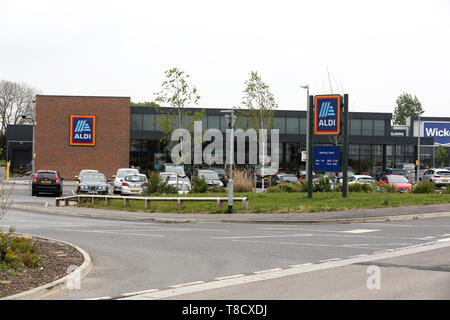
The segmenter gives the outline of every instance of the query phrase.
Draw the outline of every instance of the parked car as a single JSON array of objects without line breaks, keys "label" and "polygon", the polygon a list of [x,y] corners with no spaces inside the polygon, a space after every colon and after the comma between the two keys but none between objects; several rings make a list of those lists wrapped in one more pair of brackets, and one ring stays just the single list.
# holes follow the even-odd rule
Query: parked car
[{"label": "parked car", "polygon": [[282,173],[280,173],[275,175],[274,174],[271,185],[284,184],[299,184],[301,183],[297,177],[296,175],[292,174]]},{"label": "parked car", "polygon": [[77,193],[84,194],[84,193],[91,194],[101,194],[108,195],[108,183],[110,180],[106,178],[103,173],[86,173],[81,177],[79,185],[79,192]]},{"label": "parked car", "polygon": [[97,173],[100,171],[93,169],[84,169],[80,171],[80,172],[76,177],[75,175],[76,180],[75,185],[76,192],[78,193],[79,189],[79,182],[82,176],[86,173],[92,172]]},{"label": "parked car", "polygon": [[373,177],[366,175],[355,175],[348,178],[348,184],[363,183],[369,184],[376,181]]},{"label": "parked car", "polygon": [[215,171],[207,169],[197,169],[194,175],[198,178],[204,178],[209,186],[213,186],[214,185],[222,187],[224,186],[218,175]]},{"label": "parked car", "polygon": [[50,170],[38,170],[33,179],[32,184],[32,196],[38,195],[40,193],[52,193],[56,196],[61,196],[63,193],[63,182],[62,184],[63,179],[60,175],[58,171]]},{"label": "parked car", "polygon": [[397,191],[402,192],[411,191],[412,184],[410,183],[406,177],[399,175],[385,175],[379,180],[379,184],[388,184],[396,186],[397,190]]},{"label": "parked car", "polygon": [[186,176],[185,170],[184,170],[183,166],[179,165],[175,165],[170,163],[163,163],[160,168],[160,172],[169,172],[177,174],[180,176]]},{"label": "parked car", "polygon": [[436,187],[445,187],[449,185],[450,185],[450,170],[445,169],[433,168],[427,170],[420,179],[424,182],[434,182]]},{"label": "parked car", "polygon": [[122,183],[125,176],[132,174],[139,174],[139,173],[138,169],[134,168],[119,168],[116,173],[116,174],[111,177],[114,179],[113,186],[113,193],[120,193],[122,188]]},{"label": "parked car", "polygon": [[277,171],[271,167],[254,166],[252,169],[253,176],[256,181],[256,187],[262,187],[264,180],[264,186],[265,188],[270,186],[274,175],[277,174]]},{"label": "parked car", "polygon": [[121,195],[144,194],[147,189],[147,179],[146,175],[142,174],[132,174],[124,177],[122,183],[121,191]]},{"label": "parked car", "polygon": [[221,167],[212,167],[211,170],[215,171],[218,175],[224,186],[226,187],[228,183],[228,172],[225,172],[225,169]]},{"label": "parked car", "polygon": [[191,188],[190,182],[189,184],[184,181],[179,181],[177,184],[177,181],[168,181],[167,184],[173,186],[177,189],[179,195],[180,194],[186,194],[190,192]]}]

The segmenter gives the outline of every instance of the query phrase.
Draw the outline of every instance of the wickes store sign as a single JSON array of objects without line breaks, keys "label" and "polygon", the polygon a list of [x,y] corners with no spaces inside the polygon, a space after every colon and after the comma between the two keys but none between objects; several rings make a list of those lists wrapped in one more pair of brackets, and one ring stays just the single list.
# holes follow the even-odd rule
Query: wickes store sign
[{"label": "wickes store sign", "polygon": [[423,122],[424,137],[432,137],[434,138],[434,142],[435,144],[446,145],[450,146],[450,123],[443,123]]}]

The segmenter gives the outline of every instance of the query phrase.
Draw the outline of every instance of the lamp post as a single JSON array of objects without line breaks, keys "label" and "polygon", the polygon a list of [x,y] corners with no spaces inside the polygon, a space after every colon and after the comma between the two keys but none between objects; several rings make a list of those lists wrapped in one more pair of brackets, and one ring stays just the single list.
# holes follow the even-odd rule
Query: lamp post
[{"label": "lamp post", "polygon": [[230,140],[229,161],[229,178],[227,188],[228,186],[228,213],[232,213],[233,205],[233,173],[234,151],[234,126],[236,118],[234,114],[234,110],[223,110],[220,112],[225,113],[225,117],[228,128],[230,132],[230,137],[229,142]]},{"label": "lamp post", "polygon": [[417,164],[418,164],[416,176],[416,182],[417,182],[419,178],[420,162],[421,147],[420,146],[420,140],[422,132],[421,131],[421,114],[425,113],[423,112],[425,111],[421,111],[420,113],[419,111],[418,118],[419,125],[418,132],[418,160]]},{"label": "lamp post", "polygon": [[309,85],[300,86],[300,87],[307,90],[307,109],[306,128],[306,149],[307,153],[306,162],[306,178],[310,177],[309,176],[308,174],[309,172],[310,156],[309,151],[310,151],[309,147],[310,143],[309,134],[310,136],[310,123],[311,121],[310,116],[309,89]]}]

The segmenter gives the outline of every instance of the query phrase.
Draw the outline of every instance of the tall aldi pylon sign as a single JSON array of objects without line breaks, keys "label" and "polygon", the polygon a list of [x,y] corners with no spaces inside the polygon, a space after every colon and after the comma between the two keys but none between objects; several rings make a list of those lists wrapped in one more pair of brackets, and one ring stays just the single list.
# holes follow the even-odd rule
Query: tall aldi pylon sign
[{"label": "tall aldi pylon sign", "polygon": [[319,135],[335,135],[339,134],[340,124],[340,117],[341,97],[338,95],[332,95],[328,96],[315,96],[314,129],[314,134]]},{"label": "tall aldi pylon sign", "polygon": [[95,127],[96,125],[95,120],[95,116],[88,116],[72,115],[70,119],[70,145],[85,146],[95,146]]},{"label": "tall aldi pylon sign", "polygon": [[[308,197],[312,198],[312,171],[342,172],[343,184],[343,197],[347,197],[348,155],[348,93],[343,96],[339,95],[329,95],[309,96],[308,118],[308,134],[307,136],[309,148],[308,153],[308,182]],[[336,139],[333,146],[329,145],[332,140],[323,139],[322,137],[328,135],[339,135],[343,139]],[[314,147],[314,139],[315,135],[317,140],[326,145],[318,146]],[[341,159],[341,166],[338,165]]]}]

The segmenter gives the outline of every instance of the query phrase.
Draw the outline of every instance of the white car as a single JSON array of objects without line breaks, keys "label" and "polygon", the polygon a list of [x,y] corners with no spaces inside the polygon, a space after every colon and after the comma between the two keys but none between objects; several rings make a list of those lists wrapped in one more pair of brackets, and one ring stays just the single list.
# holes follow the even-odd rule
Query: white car
[{"label": "white car", "polygon": [[138,169],[132,168],[119,168],[116,173],[116,174],[111,177],[114,179],[113,186],[113,193],[119,193],[121,192],[123,179],[125,176],[132,174],[139,174],[139,173]]},{"label": "white car", "polygon": [[[191,188],[190,184],[187,184],[189,183],[179,181],[177,185],[177,181],[171,180],[170,182],[169,180],[167,184],[173,186],[178,190],[178,194],[186,194],[190,192]],[[183,188],[184,186],[184,190]]]},{"label": "white car", "polygon": [[143,174],[132,174],[124,177],[122,183],[121,191],[121,195],[128,195],[143,194],[147,189],[147,177]]},{"label": "white car", "polygon": [[432,169],[429,169],[425,172],[424,173],[421,178],[421,181],[426,182],[431,182],[435,183],[436,187],[445,187],[449,185],[450,185],[450,170],[444,169],[434,168],[430,168]]},{"label": "white car", "polygon": [[376,181],[373,177],[366,175],[355,175],[348,178],[348,184],[361,183],[369,183],[376,182]]}]

